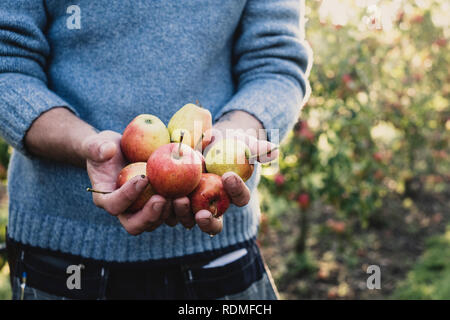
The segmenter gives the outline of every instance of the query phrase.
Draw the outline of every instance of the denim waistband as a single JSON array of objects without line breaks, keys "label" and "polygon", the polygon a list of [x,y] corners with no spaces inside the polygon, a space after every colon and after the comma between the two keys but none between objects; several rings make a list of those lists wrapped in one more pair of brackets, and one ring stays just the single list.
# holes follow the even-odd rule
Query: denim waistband
[{"label": "denim waistband", "polygon": [[[150,261],[139,263],[104,263],[100,261],[70,257],[46,250],[40,250],[15,243],[13,245],[19,256],[16,266],[16,276],[20,276],[24,270],[27,274],[27,285],[40,290],[57,295],[75,299],[213,299],[243,291],[254,282],[262,278],[264,268],[260,253],[255,241],[247,241],[236,246],[205,254],[160,261]],[[230,252],[238,248],[247,248],[247,254],[239,259],[224,266],[205,269],[201,267],[226,252]],[[66,269],[70,265],[79,265],[82,264],[81,275],[81,289],[75,289],[69,290],[66,283],[69,276]],[[11,241],[7,244],[11,247]]]}]

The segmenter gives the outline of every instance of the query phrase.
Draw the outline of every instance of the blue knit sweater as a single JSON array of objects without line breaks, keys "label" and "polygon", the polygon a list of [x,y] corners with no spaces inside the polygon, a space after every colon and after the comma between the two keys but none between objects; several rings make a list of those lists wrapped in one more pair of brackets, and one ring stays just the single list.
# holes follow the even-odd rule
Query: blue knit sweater
[{"label": "blue knit sweater", "polygon": [[90,183],[86,170],[30,156],[24,148],[23,139],[32,122],[44,112],[56,106],[66,106],[82,119],[100,130],[110,129],[121,133],[129,122],[138,114],[151,112],[167,124],[171,116],[184,104],[198,100],[211,111],[215,121],[225,113],[234,110],[243,110],[252,114],[262,122],[266,129],[279,129],[281,139],[297,119],[307,89],[308,51],[302,41],[303,11],[300,0],[148,0],[123,1],[96,0],[0,0],[0,134],[14,149],[9,171],[9,234],[15,240],[26,244],[108,261],[135,261],[170,258],[227,247],[255,237],[258,225],[259,208],[256,190],[260,169],[256,170],[248,184],[252,191],[252,201],[242,209],[232,205],[224,217],[224,227],[221,235],[211,238],[197,227],[188,231],[180,225],[173,228],[163,225],[154,231],[135,236],[128,235],[116,218],[95,206],[85,189]]}]

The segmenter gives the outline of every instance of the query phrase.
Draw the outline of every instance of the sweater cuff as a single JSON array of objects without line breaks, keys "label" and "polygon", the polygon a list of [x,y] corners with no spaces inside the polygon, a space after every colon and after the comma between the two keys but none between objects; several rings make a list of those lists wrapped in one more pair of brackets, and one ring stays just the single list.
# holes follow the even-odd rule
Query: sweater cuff
[{"label": "sweater cuff", "polygon": [[35,78],[27,77],[19,77],[18,81],[13,81],[9,76],[0,80],[0,111],[2,114],[0,117],[0,132],[4,139],[14,148],[25,155],[30,156],[25,148],[24,141],[24,137],[34,121],[43,113],[55,107],[64,107],[72,111],[75,115],[79,116],[76,110],[65,101],[47,88],[43,82]]},{"label": "sweater cuff", "polygon": [[302,89],[284,76],[273,76],[250,81],[242,85],[230,101],[215,115],[214,120],[217,121],[226,113],[232,111],[245,111],[252,115],[260,121],[267,133],[268,140],[275,143],[279,143],[285,137],[287,133],[298,119],[303,103],[303,99],[304,95]]}]

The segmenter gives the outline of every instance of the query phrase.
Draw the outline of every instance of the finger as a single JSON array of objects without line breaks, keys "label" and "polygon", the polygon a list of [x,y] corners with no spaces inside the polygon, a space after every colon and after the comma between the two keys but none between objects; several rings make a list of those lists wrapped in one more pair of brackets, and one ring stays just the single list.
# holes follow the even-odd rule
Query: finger
[{"label": "finger", "polygon": [[153,195],[150,199],[141,210],[133,214],[127,214],[123,213],[118,215],[119,220],[126,230],[128,232],[132,235],[137,235],[163,222],[161,218],[163,213],[164,207],[166,204],[166,199],[158,195]]},{"label": "finger", "polygon": [[173,201],[174,211],[178,221],[182,224],[185,228],[190,229],[195,225],[195,220],[191,210],[190,201],[188,197],[182,197],[184,198],[180,198]]},{"label": "finger", "polygon": [[172,210],[169,215],[166,219],[165,222],[168,226],[173,227],[177,225],[178,223],[178,221],[174,211]]},{"label": "finger", "polygon": [[212,213],[207,210],[199,210],[195,215],[195,219],[197,224],[202,231],[211,235],[215,235],[221,232],[223,227],[222,217],[218,218],[213,218]]},{"label": "finger", "polygon": [[266,163],[274,160],[278,158],[279,157],[279,153],[278,146],[275,144],[268,141],[262,140],[258,140],[257,149],[257,161],[261,163]]},{"label": "finger", "polygon": [[151,232],[155,230],[159,227],[164,223],[164,221],[160,219],[161,220],[159,220],[155,223],[153,224],[149,227],[144,230],[147,232]]},{"label": "finger", "polygon": [[161,220],[162,221],[166,220],[173,212],[173,202],[167,199],[165,200],[167,201],[164,207],[162,215]]},{"label": "finger", "polygon": [[227,193],[231,198],[231,202],[237,206],[241,207],[247,205],[250,200],[250,191],[244,182],[236,173],[232,172],[226,172],[222,177],[224,188]]},{"label": "finger", "polygon": [[110,159],[114,156],[117,151],[117,144],[112,141],[98,135],[96,135],[86,139],[83,143],[82,148],[82,152],[84,157],[95,162],[104,162]]},{"label": "finger", "polygon": [[275,160],[279,155],[278,147],[277,145],[266,140],[259,140],[251,136],[246,136],[246,142],[251,152],[252,158],[251,156],[252,162],[256,161],[263,163],[269,162]]},{"label": "finger", "polygon": [[173,211],[172,207],[172,203],[170,200],[166,199],[166,202],[164,206],[163,211],[159,219],[153,224],[148,228],[147,227],[146,231],[150,232],[155,230],[156,229],[165,222],[165,221]]},{"label": "finger", "polygon": [[[124,212],[138,197],[148,184],[148,179],[144,176],[136,176],[128,181],[120,188],[108,194],[93,193],[93,201],[98,207],[102,208],[111,214],[116,216],[117,215]],[[97,184],[92,187],[95,189],[104,191],[102,184]]]}]

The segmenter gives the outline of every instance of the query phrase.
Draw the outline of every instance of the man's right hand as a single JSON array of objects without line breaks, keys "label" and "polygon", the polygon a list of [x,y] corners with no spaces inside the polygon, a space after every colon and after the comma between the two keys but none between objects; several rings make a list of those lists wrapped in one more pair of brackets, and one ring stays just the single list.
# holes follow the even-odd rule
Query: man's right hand
[{"label": "man's right hand", "polygon": [[92,188],[96,190],[111,193],[105,194],[97,193],[93,193],[93,200],[96,206],[102,208],[112,215],[117,217],[127,232],[133,235],[137,235],[147,231],[153,231],[165,221],[171,211],[171,203],[164,198],[158,195],[153,195],[142,209],[135,213],[128,213],[127,210],[149,183],[146,177],[138,176],[131,179],[120,188],[116,189],[116,181],[120,171],[127,164],[120,148],[121,134],[111,131],[101,131],[103,132],[86,137],[82,143],[82,152],[86,162],[87,171],[92,184]]}]

